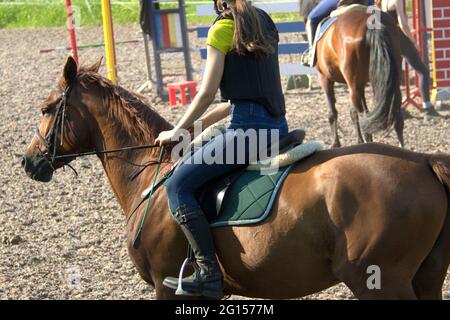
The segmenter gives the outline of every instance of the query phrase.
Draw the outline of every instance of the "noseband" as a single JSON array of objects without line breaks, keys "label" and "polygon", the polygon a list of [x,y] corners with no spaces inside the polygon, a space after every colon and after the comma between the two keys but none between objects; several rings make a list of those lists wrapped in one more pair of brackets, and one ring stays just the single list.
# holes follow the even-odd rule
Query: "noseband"
[{"label": "noseband", "polygon": [[[49,164],[54,171],[55,169],[54,165],[57,158],[58,158],[56,154],[57,150],[57,132],[60,131],[60,144],[62,147],[64,140],[64,130],[66,118],[66,112],[67,99],[69,94],[71,90],[70,84],[62,93],[61,101],[57,104],[56,109],[55,117],[49,131],[44,138],[39,131],[39,128],[35,127],[35,133],[37,137],[42,144],[46,149],[44,153],[38,148],[40,154]],[[68,163],[72,159],[64,161],[64,164],[69,166]]]}]

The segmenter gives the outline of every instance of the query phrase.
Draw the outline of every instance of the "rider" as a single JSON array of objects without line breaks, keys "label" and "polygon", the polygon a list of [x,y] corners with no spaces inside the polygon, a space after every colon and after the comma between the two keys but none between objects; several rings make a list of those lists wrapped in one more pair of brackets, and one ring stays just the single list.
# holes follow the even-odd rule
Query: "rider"
[{"label": "rider", "polygon": [[430,116],[440,116],[434,108],[430,100],[430,91],[429,87],[430,79],[429,71],[427,67],[423,62],[415,45],[415,41],[410,29],[403,5],[403,0],[377,0],[376,2],[382,11],[386,12],[396,21],[398,21],[398,25],[402,32],[400,32],[400,44],[401,54],[414,69],[415,69],[419,76],[419,87],[423,101],[423,111]]},{"label": "rider", "polygon": [[[191,127],[206,110],[213,101],[219,86],[223,100],[229,100],[231,104],[223,104],[206,116],[209,118],[220,119],[231,113],[231,122],[228,130],[222,135],[215,138],[197,151],[174,172],[167,185],[167,192],[169,200],[169,206],[192,248],[198,268],[194,274],[182,280],[182,286],[187,295],[199,295],[217,298],[223,297],[223,276],[217,259],[208,221],[195,196],[201,186],[216,177],[222,176],[243,165],[236,160],[238,156],[245,155],[245,164],[255,159],[247,139],[243,149],[236,150],[237,132],[250,129],[254,129],[264,134],[278,133],[280,137],[288,133],[288,128],[285,116],[285,102],[281,85],[277,51],[278,33],[273,21],[267,13],[254,7],[246,0],[215,0],[215,8],[218,16],[208,33],[207,42],[207,60],[201,88],[182,118],[172,130],[161,132],[156,141],[162,145],[177,140],[180,131]],[[212,149],[221,159],[211,164],[207,164],[205,154]],[[173,289],[177,288],[178,278],[168,277],[163,281],[164,285]],[[230,163],[228,156],[230,153],[232,158]],[[199,155],[202,161],[196,161]]]},{"label": "rider", "polygon": [[[314,57],[311,57],[312,51],[311,49],[313,46],[317,29],[321,21],[329,16],[340,5],[345,5],[348,0],[321,0],[317,6],[310,12],[308,16],[306,25],[306,29],[309,45],[309,50],[306,55],[308,59],[307,64],[313,66]],[[365,1],[365,0],[359,1],[350,1],[353,3],[359,3],[369,5],[374,5],[374,0]]]}]

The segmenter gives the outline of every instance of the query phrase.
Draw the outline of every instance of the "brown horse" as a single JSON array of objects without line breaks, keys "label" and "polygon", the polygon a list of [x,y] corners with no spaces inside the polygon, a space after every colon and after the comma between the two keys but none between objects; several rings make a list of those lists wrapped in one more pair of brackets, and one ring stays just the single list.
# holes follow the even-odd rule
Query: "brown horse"
[{"label": "brown horse", "polygon": [[[400,89],[401,59],[398,43],[398,28],[393,20],[386,14],[379,11],[371,11],[364,8],[354,8],[338,16],[336,21],[325,33],[317,44],[317,67],[320,85],[326,94],[329,111],[329,120],[334,140],[333,147],[341,146],[338,135],[337,113],[334,89],[335,82],[344,83],[348,85],[351,100],[354,107],[351,111],[351,117],[355,127],[358,143],[372,141],[372,134],[382,131],[387,132],[394,127],[401,146],[404,146],[403,133],[403,119],[401,111],[401,93]],[[365,87],[370,79],[374,96],[374,111],[369,112],[365,97]],[[362,3],[366,1],[349,1],[349,3]]]},{"label": "brown horse", "polygon": [[[440,299],[442,287],[450,259],[450,156],[421,154],[386,145],[372,143],[319,152],[298,163],[285,180],[269,217],[258,225],[218,228],[213,230],[219,260],[224,273],[225,293],[262,298],[296,298],[320,291],[343,281],[358,298],[408,299],[423,298]],[[26,172],[33,180],[50,181],[54,171],[65,164],[58,160],[52,161],[46,153],[61,155],[92,150],[107,150],[153,142],[160,131],[168,129],[172,126],[134,95],[96,74],[98,66],[78,69],[74,60],[69,58],[58,86],[61,91],[51,93],[42,108],[44,114],[38,130],[24,156],[23,165]],[[187,241],[169,212],[164,187],[156,190],[151,211],[144,225],[141,246],[136,250],[132,246],[144,209],[131,213],[140,201],[139,195],[150,183],[156,168],[154,164],[136,177],[137,168],[131,162],[138,164],[158,159],[159,149],[148,149],[98,155],[127,221],[129,254],[143,279],[155,286],[157,299],[176,298],[174,291],[162,286],[165,276],[176,276],[186,253]],[[366,284],[371,274],[372,266],[379,266],[381,286],[374,289]],[[60,129],[52,130],[62,103],[66,106],[63,120],[64,136]],[[161,175],[172,165],[167,155],[163,160]]]}]

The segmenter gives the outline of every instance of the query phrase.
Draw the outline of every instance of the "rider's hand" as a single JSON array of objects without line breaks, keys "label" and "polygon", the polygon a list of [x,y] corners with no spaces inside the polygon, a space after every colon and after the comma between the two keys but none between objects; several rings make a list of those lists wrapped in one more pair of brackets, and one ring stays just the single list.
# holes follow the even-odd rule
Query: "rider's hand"
[{"label": "rider's hand", "polygon": [[175,141],[174,138],[177,134],[178,132],[179,131],[174,128],[174,129],[167,131],[161,131],[159,135],[155,141],[155,143],[160,145],[161,146],[170,142]]}]

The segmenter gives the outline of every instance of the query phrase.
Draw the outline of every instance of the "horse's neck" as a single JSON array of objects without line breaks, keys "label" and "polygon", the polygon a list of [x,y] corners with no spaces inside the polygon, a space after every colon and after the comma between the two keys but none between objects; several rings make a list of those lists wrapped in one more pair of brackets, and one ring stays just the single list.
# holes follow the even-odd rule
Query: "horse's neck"
[{"label": "horse's neck", "polygon": [[[132,151],[115,153],[107,155],[103,155],[99,157],[103,165],[106,174],[113,190],[125,214],[129,212],[133,199],[139,191],[139,187],[141,183],[141,177],[131,180],[134,171],[140,168],[130,163],[140,164],[147,160],[152,160],[153,158],[146,156],[149,153],[147,149],[142,151]],[[103,146],[103,147],[98,148],[107,150],[130,146],[132,145],[125,142],[120,144],[111,134],[106,134],[107,137]],[[153,168],[147,168],[148,172]]]},{"label": "horse's neck", "polygon": [[[157,149],[146,149],[120,152],[102,155],[99,156],[109,181],[117,199],[125,215],[129,214],[134,208],[139,199],[140,194],[150,181],[149,177],[153,176],[157,165],[151,165],[145,169],[145,171],[133,178],[142,167],[137,166],[149,161],[157,161],[159,148]],[[101,116],[97,116],[96,123],[93,136],[95,137],[93,142],[95,150],[107,150],[153,143],[159,133],[156,129],[146,141],[137,142],[135,138],[129,133],[125,131],[117,120],[108,116],[108,112],[104,112]]]}]

